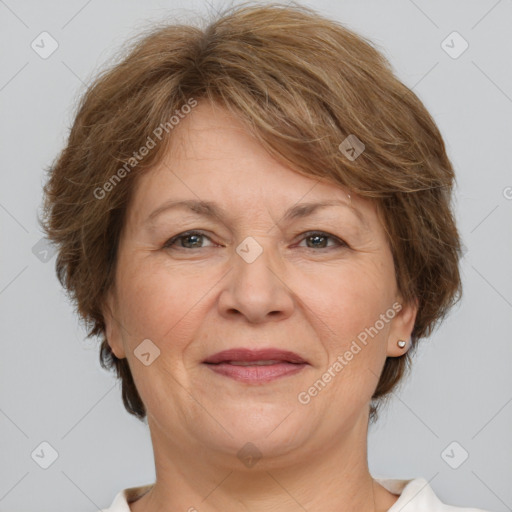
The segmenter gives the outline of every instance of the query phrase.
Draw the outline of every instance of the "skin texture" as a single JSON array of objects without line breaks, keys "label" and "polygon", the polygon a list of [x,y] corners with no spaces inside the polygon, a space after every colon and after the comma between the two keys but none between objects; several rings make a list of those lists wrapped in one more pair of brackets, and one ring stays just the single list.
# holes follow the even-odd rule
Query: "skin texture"
[{"label": "skin texture", "polygon": [[[127,358],[146,410],[155,455],[156,483],[150,492],[130,505],[133,512],[196,510],[203,512],[258,511],[387,510],[398,498],[373,481],[367,465],[368,407],[386,358],[401,356],[407,349],[397,348],[397,339],[410,339],[417,307],[403,304],[397,290],[392,256],[373,203],[328,182],[299,174],[272,159],[236,118],[220,107],[201,102],[173,131],[174,138],[164,161],[141,177],[129,208],[119,247],[116,284],[109,295],[105,313],[108,341],[117,357]],[[265,384],[244,384],[215,373],[201,361],[216,352],[233,347],[260,348],[274,347],[294,351],[310,363],[300,373]],[[366,328],[372,326],[396,301],[403,307],[308,404],[299,403],[297,394],[308,389]],[[156,217],[151,228],[146,222],[148,215],[166,200],[199,199],[217,202],[226,212],[225,220],[210,219],[183,209],[168,210]],[[337,199],[346,205],[320,209],[307,217],[284,222],[284,212],[299,203]],[[159,348],[161,354],[146,367],[133,352],[147,338]],[[250,235],[264,251],[250,264],[235,250]],[[255,465],[248,468],[236,455],[250,441],[262,455]],[[170,238],[191,229],[204,231],[205,237],[179,239],[173,247],[163,247]],[[330,239],[313,240],[305,233],[314,229],[342,239],[349,247]],[[363,224],[350,209],[355,208],[365,216]]]}]

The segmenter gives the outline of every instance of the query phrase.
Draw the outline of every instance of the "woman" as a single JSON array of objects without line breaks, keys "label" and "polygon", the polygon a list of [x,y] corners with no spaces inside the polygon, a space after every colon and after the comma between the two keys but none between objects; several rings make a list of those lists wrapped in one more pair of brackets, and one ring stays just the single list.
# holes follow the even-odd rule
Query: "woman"
[{"label": "woman", "polygon": [[119,491],[108,512],[272,510],[476,511],[443,505],[423,477],[407,480],[372,478],[367,465],[368,422],[377,420],[379,407],[400,382],[420,339],[427,337],[460,296],[460,242],[450,205],[454,173],[436,125],[417,97],[394,76],[385,58],[359,36],[305,7],[268,6],[232,8],[202,30],[189,26],[164,26],[144,36],[121,62],[102,74],[84,95],[66,146],[52,167],[46,187],[44,227],[49,238],[58,245],[57,272],[93,336],[102,335],[100,359],[104,368],[114,368],[122,383],[122,399],[128,412],[148,422],[155,455],[156,483]]}]

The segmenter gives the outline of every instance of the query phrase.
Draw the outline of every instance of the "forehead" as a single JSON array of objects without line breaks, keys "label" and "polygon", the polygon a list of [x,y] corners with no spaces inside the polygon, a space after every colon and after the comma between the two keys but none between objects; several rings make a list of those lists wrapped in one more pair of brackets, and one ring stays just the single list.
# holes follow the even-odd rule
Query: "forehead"
[{"label": "forehead", "polygon": [[239,211],[272,211],[277,215],[303,203],[342,202],[357,210],[357,216],[366,224],[367,216],[374,209],[373,204],[328,179],[305,175],[275,160],[237,117],[221,106],[200,102],[187,117],[183,119],[173,131],[171,141],[159,164],[138,177],[131,210],[136,212],[140,222],[152,214],[155,209],[169,202],[184,200],[200,202],[215,202],[228,210]]}]

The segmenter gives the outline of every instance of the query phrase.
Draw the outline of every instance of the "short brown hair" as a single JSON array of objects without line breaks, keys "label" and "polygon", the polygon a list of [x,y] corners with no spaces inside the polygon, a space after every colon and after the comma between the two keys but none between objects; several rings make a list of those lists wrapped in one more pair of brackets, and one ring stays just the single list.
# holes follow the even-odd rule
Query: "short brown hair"
[{"label": "short brown hair", "polygon": [[[412,335],[412,349],[400,357],[388,357],[371,401],[370,420],[376,420],[378,408],[410,368],[411,356],[420,338],[428,336],[462,294],[458,263],[462,248],[450,204],[455,176],[437,126],[417,96],[396,78],[387,60],[372,44],[337,22],[325,18],[309,8],[295,4],[243,5],[228,9],[201,28],[182,24],[163,24],[142,35],[119,61],[101,73],[82,97],[66,146],[48,169],[49,178],[44,187],[43,228],[47,236],[58,248],[56,271],[60,282],[67,290],[88,330],[88,337],[101,335],[100,363],[104,369],[114,369],[122,382],[122,398],[127,411],[142,420],[147,414],[134,383],[127,360],[115,357],[106,339],[103,314],[106,292],[113,286],[119,237],[138,175],[160,162],[172,136],[170,120],[189,99],[214,101],[236,114],[274,157],[306,176],[328,179],[375,202],[392,251],[398,288],[406,303],[418,299],[418,310]],[[340,151],[339,144],[351,134],[364,143],[364,153],[354,160]],[[140,162],[134,160],[133,152],[147,143],[157,127],[167,127],[160,141]]]}]

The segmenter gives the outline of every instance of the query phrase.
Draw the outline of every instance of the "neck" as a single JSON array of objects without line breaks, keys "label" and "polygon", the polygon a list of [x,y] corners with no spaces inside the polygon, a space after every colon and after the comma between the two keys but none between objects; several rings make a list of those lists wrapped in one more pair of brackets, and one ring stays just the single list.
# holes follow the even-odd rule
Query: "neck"
[{"label": "neck", "polygon": [[155,454],[156,483],[148,493],[130,505],[131,512],[169,512],[177,510],[209,512],[241,511],[261,512],[265,511],[294,512],[298,510],[322,510],[380,512],[387,511],[397,498],[374,481],[369,473],[367,461],[367,421],[362,418],[350,431],[341,433],[330,442],[317,446],[304,447],[301,453],[288,453],[273,457],[262,457],[251,467],[245,467],[237,457],[221,455],[208,452],[199,444],[177,442],[160,430],[148,417]]}]

